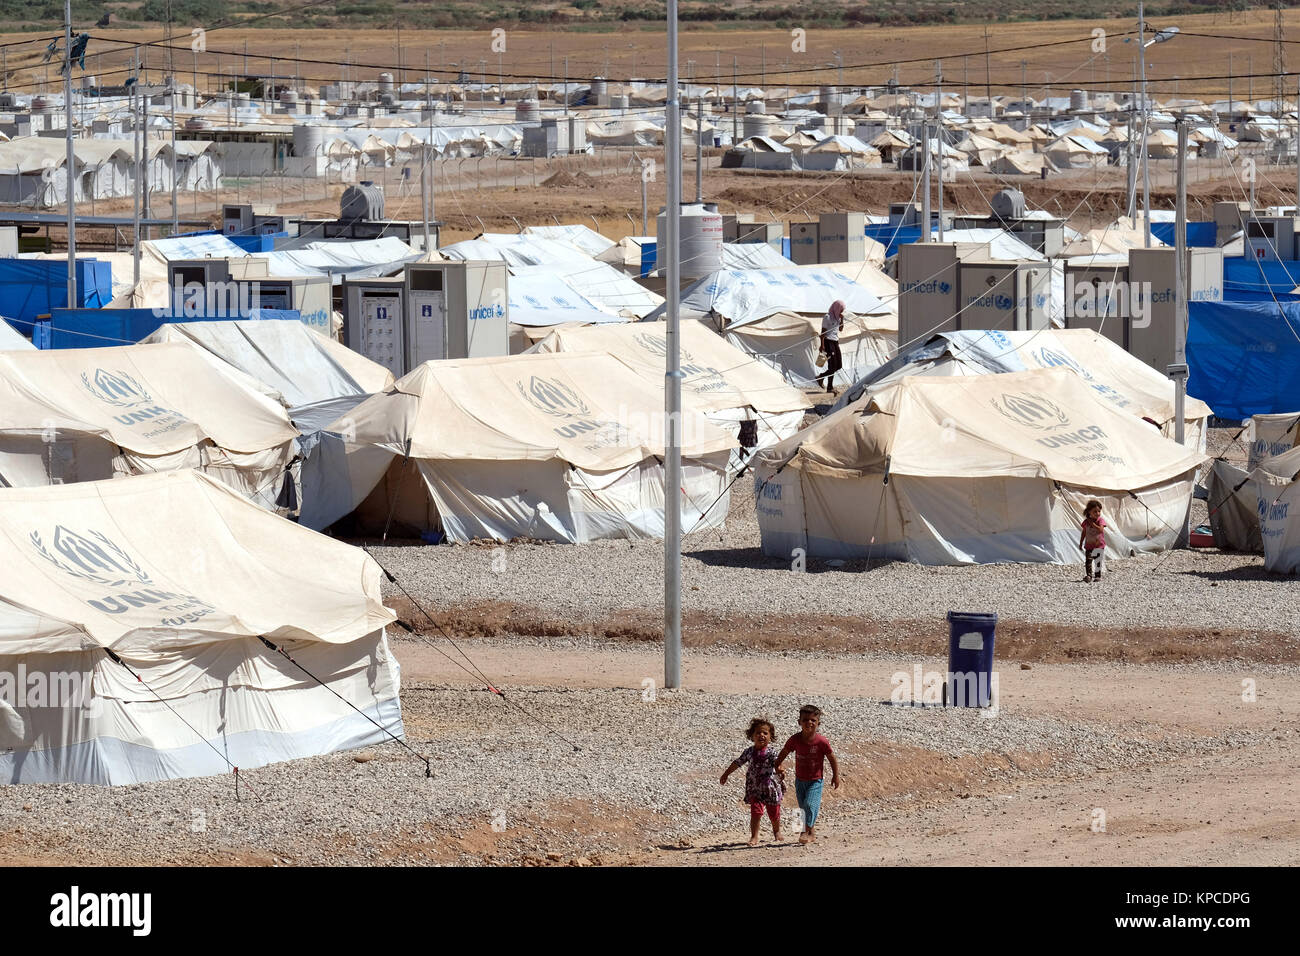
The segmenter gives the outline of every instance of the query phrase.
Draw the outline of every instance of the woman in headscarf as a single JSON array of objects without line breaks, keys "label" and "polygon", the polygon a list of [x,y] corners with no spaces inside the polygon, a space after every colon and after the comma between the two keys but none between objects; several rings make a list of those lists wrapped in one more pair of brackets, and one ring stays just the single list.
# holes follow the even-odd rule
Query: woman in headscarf
[{"label": "woman in headscarf", "polygon": [[835,300],[822,320],[821,335],[821,349],[827,356],[826,372],[817,378],[820,381],[825,378],[827,391],[832,395],[836,394],[833,384],[835,373],[842,368],[842,359],[839,344],[839,336],[844,320],[845,303],[841,300]]}]

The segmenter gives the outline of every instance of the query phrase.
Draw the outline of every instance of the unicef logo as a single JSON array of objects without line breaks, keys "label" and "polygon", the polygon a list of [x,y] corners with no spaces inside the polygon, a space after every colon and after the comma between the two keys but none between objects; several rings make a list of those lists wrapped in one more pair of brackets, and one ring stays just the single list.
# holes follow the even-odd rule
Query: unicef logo
[{"label": "unicef logo", "polygon": [[146,586],[153,583],[148,573],[123,549],[101,532],[91,531],[86,535],[80,534],[60,525],[55,528],[51,545],[53,551],[46,547],[39,532],[32,532],[29,539],[38,554],[69,575],[109,587],[119,587],[137,582]]},{"label": "unicef logo", "polygon": [[139,404],[152,402],[152,398],[144,387],[128,373],[120,370],[113,372],[98,368],[92,377],[83,371],[81,378],[83,385],[89,393],[104,403],[121,407],[129,407]]},{"label": "unicef logo", "polygon": [[[633,339],[644,349],[665,360],[667,356],[667,344],[666,337],[662,338],[648,333],[637,333]],[[693,362],[691,354],[679,346],[678,352],[681,359],[687,362]]]},{"label": "unicef logo", "polygon": [[1062,409],[1047,397],[1036,393],[1024,393],[1018,394],[1004,393],[1000,401],[996,399],[992,400],[992,404],[997,411],[1010,420],[1024,426],[1045,430],[1058,428],[1069,424],[1069,418]]},{"label": "unicef logo", "polygon": [[532,376],[529,380],[527,387],[521,382],[517,383],[517,388],[521,396],[537,409],[547,414],[562,417],[567,417],[575,415],[590,416],[590,411],[577,392],[559,380]]},{"label": "unicef logo", "polygon": [[1035,295],[1034,304],[1036,309],[1042,309],[1046,306],[1047,300],[1046,295],[1040,293]]},{"label": "unicef logo", "polygon": [[945,294],[949,293],[952,287],[950,283],[942,281],[938,283],[938,289],[940,293]]},{"label": "unicef logo", "polygon": [[1003,294],[997,294],[994,298],[994,307],[1000,310],[1007,310],[1011,309],[1013,305],[1013,301],[1011,297]]}]

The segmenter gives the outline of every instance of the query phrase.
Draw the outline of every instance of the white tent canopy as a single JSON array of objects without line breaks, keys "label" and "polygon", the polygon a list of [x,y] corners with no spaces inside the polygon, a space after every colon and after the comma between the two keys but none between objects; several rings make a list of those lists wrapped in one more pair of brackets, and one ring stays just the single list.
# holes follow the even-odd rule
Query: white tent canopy
[{"label": "white tent canopy", "polygon": [[[188,471],[123,480],[0,491],[0,538],[5,544],[6,572],[0,579],[0,675],[61,675],[45,690],[71,699],[34,701],[27,688],[4,687],[0,704],[0,780],[10,783],[84,783],[112,785],[213,774],[382,742],[402,734],[397,661],[389,654],[383,629],[396,617],[382,603],[378,566],[363,552],[270,515],[207,476]],[[260,642],[259,637],[291,648],[292,657],[325,686]]]},{"label": "white tent canopy", "polygon": [[23,487],[96,480],[115,476],[197,468],[224,481],[243,494],[271,508],[284,491],[298,433],[282,407],[246,376],[187,342],[105,348],[0,352],[0,484]]},{"label": "white tent canopy", "polygon": [[1266,570],[1287,575],[1300,573],[1300,449],[1294,449],[1281,455],[1275,456],[1261,463],[1252,474],[1260,519],[1260,529]]},{"label": "white tent canopy", "polygon": [[30,350],[34,348],[33,344],[2,317],[0,317],[0,351],[9,350]]},{"label": "white tent canopy", "polygon": [[1107,550],[1114,556],[1172,547],[1190,506],[1195,471],[1205,456],[1157,435],[1150,425],[1102,400],[1074,370],[1057,368],[993,375],[940,377],[910,376],[831,415],[788,440],[756,455],[757,510],[765,554],[787,556],[798,546],[811,555],[844,558],[877,557],[941,564],[1017,561],[1075,563],[1083,560],[1077,541],[1086,499],[1099,498],[1108,521]]},{"label": "white tent canopy", "polygon": [[[553,353],[426,363],[353,410],[348,419],[353,432],[347,464],[358,520],[421,531],[441,529],[449,540],[533,538],[575,543],[610,537],[651,537],[663,535],[663,394],[623,363],[608,354]],[[683,415],[683,528],[713,526],[726,515],[725,466],[737,440],[689,408]]]},{"label": "white tent canopy", "polygon": [[[781,440],[797,431],[811,403],[801,392],[787,384],[778,373],[729,344],[700,322],[688,321],[681,324],[680,352],[683,401],[724,429],[735,433],[740,422],[753,422],[754,440],[750,447],[762,448]],[[533,348],[535,352],[600,352],[611,355],[635,370],[651,388],[662,387],[668,334],[664,323],[643,322],[619,326],[570,327],[557,330]]]},{"label": "white tent canopy", "polygon": [[[893,311],[866,288],[826,267],[800,269],[793,266],[784,270],[759,269],[718,271],[694,283],[681,296],[681,310],[721,317],[731,325],[758,320],[778,312],[792,312],[822,315],[836,299],[844,301],[848,311],[861,315],[883,314]],[[662,310],[656,310],[649,318],[662,318]]]}]

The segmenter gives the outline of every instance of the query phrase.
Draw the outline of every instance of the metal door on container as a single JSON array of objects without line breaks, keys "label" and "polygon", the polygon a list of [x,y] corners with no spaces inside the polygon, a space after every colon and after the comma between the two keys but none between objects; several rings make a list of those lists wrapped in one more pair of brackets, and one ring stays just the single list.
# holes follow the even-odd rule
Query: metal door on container
[{"label": "metal door on container", "polygon": [[443,291],[413,290],[409,293],[412,319],[409,330],[409,359],[412,368],[426,361],[447,358],[447,339],[445,298]]},{"label": "metal door on container", "polygon": [[363,295],[362,300],[362,322],[359,351],[363,355],[389,369],[395,376],[400,377],[406,373],[401,332],[401,298],[396,295]]}]

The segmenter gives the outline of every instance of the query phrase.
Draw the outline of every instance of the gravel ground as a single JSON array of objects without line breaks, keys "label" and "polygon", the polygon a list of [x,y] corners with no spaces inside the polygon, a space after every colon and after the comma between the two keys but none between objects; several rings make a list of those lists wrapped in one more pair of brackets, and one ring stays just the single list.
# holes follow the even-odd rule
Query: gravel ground
[{"label": "gravel ground", "polygon": [[[804,702],[798,697],[661,692],[656,702],[643,702],[640,689],[584,690],[532,687],[513,695],[580,747],[581,751],[485,692],[425,684],[403,687],[403,703],[409,744],[434,758],[432,779],[425,778],[423,765],[392,744],[344,755],[340,753],[243,772],[244,801],[235,803],[231,775],[107,789],[69,785],[8,787],[0,811],[0,836],[35,857],[50,851],[86,863],[246,861],[250,852],[271,863],[332,864],[480,861],[454,838],[491,829],[493,814],[504,810],[505,835],[491,843],[491,863],[600,861],[601,856],[743,828],[742,775],[725,791],[716,778],[746,744],[741,731],[755,714],[790,715]],[[826,698],[824,729],[843,754],[871,745],[882,758],[916,747],[946,759],[979,758],[983,778],[994,784],[1039,774],[1074,775],[1139,766],[1264,741],[1270,734],[1238,731],[1200,738],[1132,720],[1118,726],[1007,713],[990,720],[973,711],[891,707],[867,698]],[[645,825],[631,846],[616,839],[614,820],[639,814]],[[883,802],[862,797],[835,804],[837,813],[880,811]],[[1025,756],[1051,753],[1050,763],[1035,767]],[[584,821],[574,806],[589,810]]]},{"label": "gravel ground", "polygon": [[[683,560],[684,609],[721,613],[752,613],[853,615],[886,622],[941,617],[950,609],[997,612],[1003,618],[1038,623],[1140,628],[1183,626],[1259,629],[1300,636],[1300,603],[1294,600],[1296,580],[1264,572],[1262,557],[1207,550],[1186,551],[1109,561],[1107,580],[1084,591],[1081,566],[1037,564],[931,567],[900,562],[850,562],[838,567],[810,559],[806,573],[793,573],[786,562],[763,556],[750,483],[745,477],[734,485],[726,527],[688,535]],[[621,610],[662,608],[662,541],[598,541],[580,546],[521,543],[498,546],[372,546],[373,553],[424,605],[435,607],[495,600],[516,602],[579,622],[595,620]],[[1211,430],[1210,454],[1220,454],[1237,428]],[[1206,502],[1200,497],[1193,503],[1192,527],[1206,522]],[[384,582],[393,598],[401,592]],[[1080,615],[1087,594],[1086,621]]]}]

